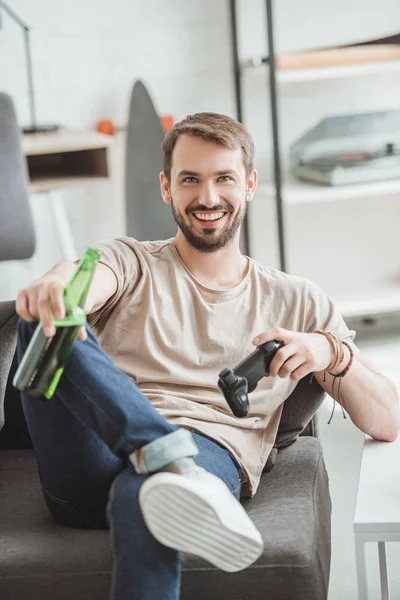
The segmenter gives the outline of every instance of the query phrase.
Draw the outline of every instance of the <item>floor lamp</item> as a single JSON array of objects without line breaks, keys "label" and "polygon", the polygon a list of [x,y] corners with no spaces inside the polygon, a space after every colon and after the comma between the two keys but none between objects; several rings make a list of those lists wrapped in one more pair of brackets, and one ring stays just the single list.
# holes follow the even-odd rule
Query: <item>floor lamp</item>
[{"label": "floor lamp", "polygon": [[33,74],[30,39],[30,29],[18,15],[4,2],[0,0],[0,19],[3,13],[7,14],[17,25],[23,29],[24,35],[25,55],[27,75],[27,83],[29,99],[30,121],[30,126],[22,128],[24,133],[30,133],[49,132],[57,130],[59,126],[55,124],[42,124],[38,125],[36,119],[36,110],[34,89]]}]

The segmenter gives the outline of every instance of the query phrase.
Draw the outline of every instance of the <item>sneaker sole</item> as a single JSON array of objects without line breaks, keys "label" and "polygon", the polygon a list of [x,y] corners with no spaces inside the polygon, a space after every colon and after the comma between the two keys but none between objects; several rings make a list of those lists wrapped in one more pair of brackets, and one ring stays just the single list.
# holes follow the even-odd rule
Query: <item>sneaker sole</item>
[{"label": "sneaker sole", "polygon": [[148,480],[147,484],[143,486],[140,492],[140,504],[142,513],[149,530],[158,541],[168,547],[199,556],[222,570],[230,572],[240,571],[251,565],[263,552],[263,543],[260,535],[252,523],[248,534],[239,533],[222,521],[216,510],[194,492],[186,487],[172,483],[168,473],[165,478],[159,475],[157,481]]}]

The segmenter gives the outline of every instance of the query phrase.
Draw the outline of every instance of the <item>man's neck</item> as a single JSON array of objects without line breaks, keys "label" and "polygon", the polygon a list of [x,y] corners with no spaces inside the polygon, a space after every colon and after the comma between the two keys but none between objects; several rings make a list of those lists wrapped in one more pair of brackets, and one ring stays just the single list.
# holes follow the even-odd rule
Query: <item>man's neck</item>
[{"label": "man's neck", "polygon": [[173,243],[183,263],[197,281],[209,288],[219,290],[231,289],[240,283],[247,274],[249,263],[248,259],[240,252],[238,240],[234,240],[226,247],[213,252],[202,252],[192,247],[179,231]]}]

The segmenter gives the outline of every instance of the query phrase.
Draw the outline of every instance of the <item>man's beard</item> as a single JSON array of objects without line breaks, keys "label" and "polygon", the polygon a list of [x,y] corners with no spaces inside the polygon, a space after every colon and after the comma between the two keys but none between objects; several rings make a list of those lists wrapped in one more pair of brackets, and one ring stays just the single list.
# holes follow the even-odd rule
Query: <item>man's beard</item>
[{"label": "man's beard", "polygon": [[[243,209],[237,213],[232,223],[224,228],[219,234],[215,234],[214,228],[207,228],[205,224],[202,236],[195,234],[191,225],[185,222],[182,215],[176,211],[172,198],[171,205],[173,216],[179,228],[182,232],[188,243],[194,248],[202,252],[213,252],[225,247],[233,240],[246,215],[247,201]],[[206,208],[202,207],[190,211],[190,213],[210,210]],[[212,211],[219,212],[227,209],[217,205]]]}]

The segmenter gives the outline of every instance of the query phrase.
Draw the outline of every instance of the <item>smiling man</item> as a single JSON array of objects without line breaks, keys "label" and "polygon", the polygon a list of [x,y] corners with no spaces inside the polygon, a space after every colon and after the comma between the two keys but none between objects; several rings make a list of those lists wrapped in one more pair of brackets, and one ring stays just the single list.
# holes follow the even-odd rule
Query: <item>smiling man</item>
[{"label": "smiling man", "polygon": [[[251,169],[251,164],[246,167],[243,163],[243,154],[240,147],[232,148],[211,144],[207,139],[180,133],[178,128],[165,143],[165,160],[164,171],[160,176],[162,193],[165,201],[172,205],[173,214],[179,228],[176,240],[177,245],[188,242],[192,248],[202,252],[214,252],[227,246],[234,238],[244,219],[246,212],[246,201],[251,199],[256,188],[257,172]],[[174,163],[172,166],[168,152],[170,147],[174,151]],[[192,164],[196,165],[196,170],[179,167]],[[251,157],[251,148],[248,149]]]},{"label": "smiling man", "polygon": [[[227,116],[204,112],[186,117],[167,134],[163,144],[164,169],[160,176],[162,199],[171,206],[179,231],[171,240],[142,242],[126,237],[96,243],[102,254],[87,300],[88,327],[79,336],[52,401],[23,397],[24,411],[35,449],[45,500],[58,522],[77,527],[110,527],[114,560],[112,598],[116,600],[178,600],[180,592],[180,551],[191,552],[227,571],[237,571],[251,565],[263,551],[262,538],[239,502],[240,497],[254,495],[278,430],[283,404],[303,376],[313,373],[325,391],[337,397],[333,384],[341,378],[341,401],[356,426],[377,439],[393,441],[400,429],[398,398],[394,385],[355,347],[354,338],[329,297],[312,282],[263,265],[239,252],[240,228],[257,186],[252,137],[242,125]],[[62,262],[17,295],[17,310],[21,317],[18,342],[20,359],[32,337],[37,319],[41,319],[47,336],[55,333],[52,317],[63,318],[63,290],[76,265]],[[262,379],[250,398],[250,411],[244,419],[233,416],[217,385],[218,373],[225,367],[235,365],[258,345],[274,338],[284,342],[270,365],[270,377]]]}]

